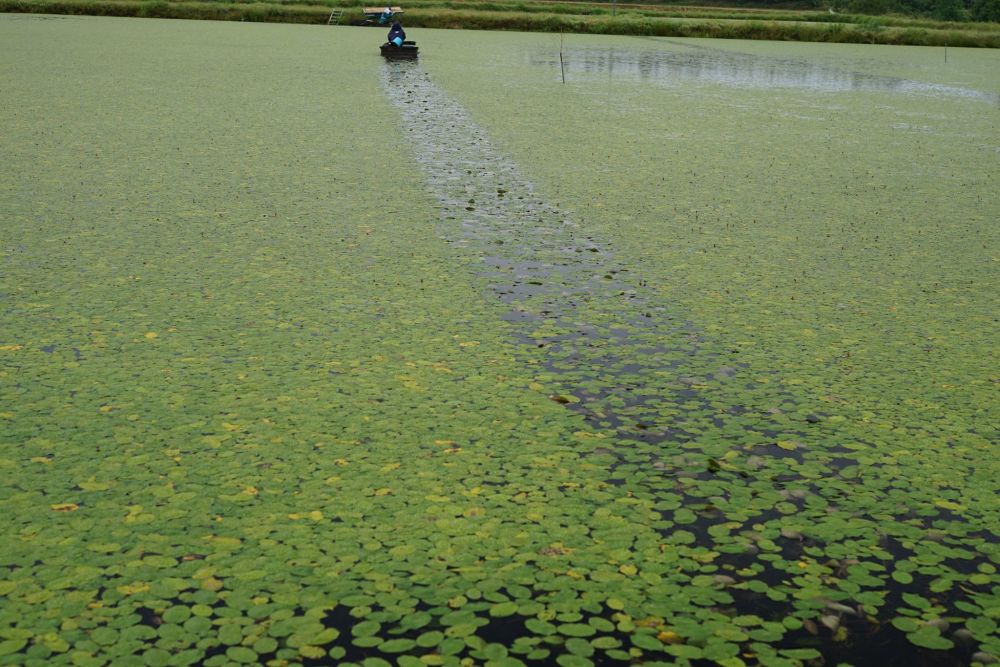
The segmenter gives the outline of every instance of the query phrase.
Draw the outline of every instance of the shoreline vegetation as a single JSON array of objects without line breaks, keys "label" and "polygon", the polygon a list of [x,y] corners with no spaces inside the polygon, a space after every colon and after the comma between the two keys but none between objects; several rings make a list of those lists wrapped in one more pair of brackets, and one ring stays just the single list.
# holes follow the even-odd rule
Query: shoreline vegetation
[{"label": "shoreline vegetation", "polygon": [[[902,16],[875,16],[832,13],[828,11],[771,10],[767,9],[618,4],[579,2],[461,2],[426,0],[405,4],[407,27],[656,36],[907,45],[1000,48],[1000,23],[939,21]],[[326,24],[333,7],[344,8],[341,25],[359,24],[363,19],[362,6],[319,0],[292,3],[227,0],[210,1],[166,0],[0,0],[0,12],[69,15],[82,15],[317,24]]]}]

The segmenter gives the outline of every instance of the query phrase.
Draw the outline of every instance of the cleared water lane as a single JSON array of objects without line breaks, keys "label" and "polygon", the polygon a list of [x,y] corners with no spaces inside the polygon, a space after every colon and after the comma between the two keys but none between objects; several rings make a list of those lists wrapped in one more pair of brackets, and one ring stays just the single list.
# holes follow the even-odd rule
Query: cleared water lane
[{"label": "cleared water lane", "polygon": [[[553,396],[598,425],[615,427],[621,434],[650,439],[650,418],[643,416],[641,406],[652,402],[679,372],[685,358],[698,354],[699,335],[689,323],[675,317],[668,304],[655,301],[643,288],[643,280],[617,259],[609,242],[588,233],[563,210],[545,199],[511,161],[495,148],[466,111],[433,83],[418,64],[388,62],[381,72],[386,93],[402,115],[404,130],[430,187],[440,204],[442,237],[483,259],[478,273],[488,278],[493,295],[511,306],[504,318],[513,324],[520,343],[544,349],[545,368],[566,388],[565,393]],[[689,391],[670,397],[674,401],[697,400]],[[734,368],[719,368],[724,376],[732,375]]]}]

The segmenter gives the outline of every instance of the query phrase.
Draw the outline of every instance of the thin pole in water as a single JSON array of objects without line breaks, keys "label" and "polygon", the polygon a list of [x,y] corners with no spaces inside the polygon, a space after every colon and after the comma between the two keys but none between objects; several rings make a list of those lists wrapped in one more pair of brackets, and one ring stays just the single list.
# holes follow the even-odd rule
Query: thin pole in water
[{"label": "thin pole in water", "polygon": [[564,34],[560,31],[560,50],[559,52],[562,81],[563,85],[566,83],[565,76],[565,72],[563,56],[563,40]]}]

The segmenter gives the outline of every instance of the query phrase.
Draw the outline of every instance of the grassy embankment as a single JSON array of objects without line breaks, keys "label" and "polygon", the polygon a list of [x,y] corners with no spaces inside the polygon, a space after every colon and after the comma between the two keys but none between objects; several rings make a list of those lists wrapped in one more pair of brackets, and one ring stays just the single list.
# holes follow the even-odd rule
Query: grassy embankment
[{"label": "grassy embankment", "polygon": [[[611,5],[598,3],[453,2],[428,0],[406,3],[406,24],[417,27],[689,37],[702,37],[799,41],[926,45],[1000,48],[1000,24],[943,22],[902,17],[868,17],[809,11],[708,8],[649,5],[621,5],[613,15]],[[298,23],[326,23],[332,6],[345,7],[341,23],[352,24],[362,21],[361,7],[334,0],[309,0],[294,3],[233,1],[101,0],[0,0],[0,11],[13,12]]]}]

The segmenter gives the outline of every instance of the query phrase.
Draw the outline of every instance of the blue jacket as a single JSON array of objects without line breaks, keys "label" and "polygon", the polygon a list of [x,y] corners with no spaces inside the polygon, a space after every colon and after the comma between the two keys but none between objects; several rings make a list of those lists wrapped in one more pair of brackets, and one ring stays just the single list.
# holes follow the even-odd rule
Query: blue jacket
[{"label": "blue jacket", "polygon": [[398,21],[394,22],[388,35],[388,41],[391,42],[397,37],[400,37],[404,42],[406,39],[406,35],[401,25]]}]

